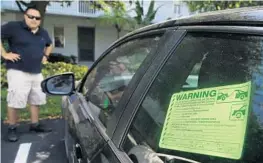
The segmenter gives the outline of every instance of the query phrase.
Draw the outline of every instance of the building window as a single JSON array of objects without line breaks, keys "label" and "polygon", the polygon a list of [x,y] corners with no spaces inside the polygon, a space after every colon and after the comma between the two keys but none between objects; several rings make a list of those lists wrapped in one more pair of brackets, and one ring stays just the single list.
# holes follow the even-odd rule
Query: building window
[{"label": "building window", "polygon": [[62,27],[54,27],[54,41],[55,47],[62,48],[64,48],[65,44],[65,43],[64,28]]},{"label": "building window", "polygon": [[181,2],[179,0],[175,0],[174,3],[174,12],[176,15],[180,15],[181,13]]},{"label": "building window", "polygon": [[182,14],[181,13],[181,6],[176,4],[174,6],[174,13],[178,15]]}]

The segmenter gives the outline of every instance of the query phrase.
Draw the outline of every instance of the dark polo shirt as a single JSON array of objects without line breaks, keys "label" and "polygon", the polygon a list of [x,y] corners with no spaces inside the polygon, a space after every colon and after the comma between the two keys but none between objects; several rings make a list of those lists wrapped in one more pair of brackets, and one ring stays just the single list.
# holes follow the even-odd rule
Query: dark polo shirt
[{"label": "dark polo shirt", "polygon": [[36,34],[32,33],[24,21],[13,21],[1,26],[1,37],[2,41],[7,40],[9,44],[10,49],[8,50],[11,52],[19,54],[21,59],[18,61],[14,62],[10,61],[6,61],[6,68],[9,69],[13,69],[20,70],[24,72],[32,73],[37,74],[35,73],[40,73],[42,68],[42,59],[44,55],[44,49],[52,43],[47,31],[40,27]]}]

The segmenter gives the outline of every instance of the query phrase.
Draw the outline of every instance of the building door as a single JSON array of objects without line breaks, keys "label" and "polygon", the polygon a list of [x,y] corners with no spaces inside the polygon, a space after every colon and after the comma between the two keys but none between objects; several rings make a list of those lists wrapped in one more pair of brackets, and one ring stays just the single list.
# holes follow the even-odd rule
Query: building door
[{"label": "building door", "polygon": [[95,32],[94,28],[86,27],[78,27],[78,55],[79,61],[92,61],[93,63],[95,56],[94,58],[95,40]]}]

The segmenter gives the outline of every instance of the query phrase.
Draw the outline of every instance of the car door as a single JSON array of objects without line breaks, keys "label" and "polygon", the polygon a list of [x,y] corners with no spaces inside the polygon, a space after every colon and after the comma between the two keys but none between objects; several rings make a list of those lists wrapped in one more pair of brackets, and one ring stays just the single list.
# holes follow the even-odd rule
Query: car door
[{"label": "car door", "polygon": [[63,108],[67,108],[64,114],[67,124],[66,129],[73,141],[67,140],[69,143],[73,142],[73,147],[69,150],[73,151],[73,158],[78,161],[94,163],[109,162],[115,163],[120,162],[128,162],[125,160],[120,160],[120,156],[116,156],[114,145],[111,141],[111,135],[118,121],[118,116],[121,116],[122,109],[127,101],[133,89],[136,89],[131,85],[135,85],[140,81],[140,77],[151,63],[151,61],[154,57],[159,44],[165,40],[165,37],[162,37],[164,31],[161,30],[156,32],[152,32],[138,36],[134,36],[115,45],[104,55],[99,59],[89,71],[79,86],[79,91],[68,98],[68,101]]},{"label": "car door", "polygon": [[[150,74],[158,73],[155,78],[147,83],[141,83],[134,92],[118,125],[122,125],[124,121],[129,121],[130,123],[116,130],[112,140],[125,151],[126,155],[130,157],[134,163],[156,162],[160,163],[167,162],[171,163],[175,162],[230,163],[254,163],[263,162],[262,152],[263,148],[263,89],[262,85],[263,81],[263,41],[262,28],[246,27],[182,27],[178,30],[187,30],[186,34],[173,53],[168,54],[166,60],[159,64],[164,66],[159,69],[153,64],[144,77],[149,78]],[[225,98],[221,98],[221,94],[226,94]]]}]

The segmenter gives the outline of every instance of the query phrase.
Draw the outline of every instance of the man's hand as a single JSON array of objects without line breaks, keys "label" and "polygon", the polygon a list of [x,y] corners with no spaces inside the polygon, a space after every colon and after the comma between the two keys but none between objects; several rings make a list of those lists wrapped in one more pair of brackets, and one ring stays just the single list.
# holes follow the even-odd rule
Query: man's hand
[{"label": "man's hand", "polygon": [[17,61],[21,59],[19,54],[14,53],[10,52],[11,53],[7,53],[1,56],[6,60],[9,60],[13,62]]},{"label": "man's hand", "polygon": [[43,56],[42,61],[43,64],[46,64],[47,62],[47,57],[45,56]]}]

